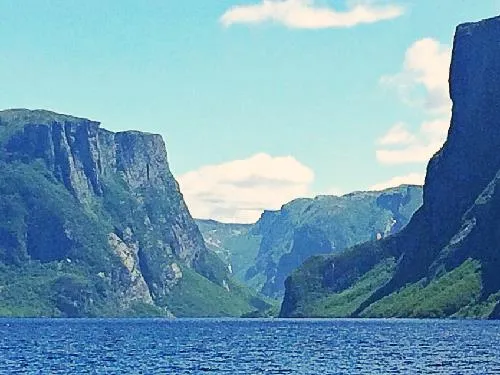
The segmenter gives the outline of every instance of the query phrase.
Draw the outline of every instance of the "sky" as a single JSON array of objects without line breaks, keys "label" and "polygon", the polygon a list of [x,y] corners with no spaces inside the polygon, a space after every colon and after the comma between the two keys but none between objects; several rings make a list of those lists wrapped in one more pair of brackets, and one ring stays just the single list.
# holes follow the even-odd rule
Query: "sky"
[{"label": "sky", "polygon": [[451,103],[448,93],[448,71],[455,28],[458,24],[495,16],[500,13],[500,1],[496,0],[75,0],[0,0],[0,109],[15,108],[45,109],[100,121],[103,127],[113,131],[136,130],[161,134],[166,142],[170,165],[193,216],[231,222],[255,222],[264,209],[276,209],[292,199],[327,194],[337,195],[359,190],[380,189],[405,183],[423,184],[427,161],[443,144],[449,126]]}]

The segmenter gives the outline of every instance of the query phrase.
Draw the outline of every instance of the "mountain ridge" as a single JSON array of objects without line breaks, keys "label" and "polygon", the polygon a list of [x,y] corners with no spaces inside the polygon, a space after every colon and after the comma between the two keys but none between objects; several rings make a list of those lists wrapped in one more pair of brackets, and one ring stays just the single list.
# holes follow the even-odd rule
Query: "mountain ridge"
[{"label": "mountain ridge", "polygon": [[349,193],[339,197],[324,195],[313,198],[298,198],[282,206],[280,210],[266,210],[254,225],[222,224],[212,221],[197,221],[208,247],[220,255],[226,264],[234,269],[235,275],[240,281],[273,298],[280,297],[283,291],[285,277],[304,261],[308,256],[338,251],[347,246],[361,243],[370,239],[382,238],[403,228],[422,201],[420,185],[402,185],[378,191],[362,191]]}]

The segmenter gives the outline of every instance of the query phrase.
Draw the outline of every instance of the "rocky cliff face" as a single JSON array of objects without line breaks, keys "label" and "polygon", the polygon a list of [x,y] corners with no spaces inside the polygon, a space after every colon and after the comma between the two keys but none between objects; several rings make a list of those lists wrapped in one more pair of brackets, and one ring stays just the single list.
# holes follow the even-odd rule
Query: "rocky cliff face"
[{"label": "rocky cliff face", "polygon": [[[219,267],[206,249],[203,239],[185,204],[176,181],[170,172],[165,145],[161,136],[131,131],[115,133],[102,129],[98,122],[42,111],[11,110],[0,112],[0,145],[2,152],[0,159],[2,170],[11,179],[2,181],[4,201],[0,229],[0,260],[7,265],[23,266],[35,260],[45,264],[65,262],[69,264],[84,264],[91,283],[95,283],[95,277],[107,283],[107,289],[120,296],[118,302],[124,309],[136,302],[159,307],[166,310],[176,309],[169,300],[174,289],[183,279],[183,268],[192,269],[206,280],[219,286],[227,293],[228,275],[214,272]],[[18,187],[31,180],[40,180],[40,186],[31,186],[24,191]],[[6,200],[7,194],[15,197],[19,204],[14,206]],[[12,226],[12,217],[18,215],[18,225]]]},{"label": "rocky cliff face", "polygon": [[[494,314],[500,280],[496,275],[500,263],[497,242],[499,230],[498,211],[500,207],[496,198],[497,175],[500,168],[500,129],[498,125],[500,98],[500,17],[479,22],[460,25],[456,31],[450,77],[450,91],[453,102],[453,116],[448,138],[444,146],[432,159],[428,165],[423,205],[401,233],[378,244],[367,244],[335,257],[311,260],[297,273],[287,281],[287,293],[282,309],[283,316],[316,314],[346,316],[488,316]],[[356,290],[363,290],[362,297],[354,304],[349,305],[341,298]],[[376,279],[372,272],[385,263],[385,277]],[[303,308],[304,302],[314,290],[322,296],[306,303],[313,308]],[[368,279],[372,281],[372,288],[361,288]],[[315,277],[305,277],[306,270]]]},{"label": "rocky cliff face", "polygon": [[[165,145],[161,136],[132,131],[117,133],[112,133],[99,127],[99,123],[87,120],[68,117],[46,116],[44,112],[13,111],[4,113],[2,117],[10,117],[25,125],[6,142],[4,148],[10,161],[17,160],[43,160],[51,173],[83,204],[91,204],[93,200],[106,194],[108,179],[119,180],[132,194],[136,203],[146,211],[140,219],[150,232],[164,232],[161,245],[166,252],[176,255],[190,266],[205,248],[202,238],[186,207],[176,182],[169,169]],[[167,212],[155,212],[148,204],[149,194],[156,194],[169,207]]]}]

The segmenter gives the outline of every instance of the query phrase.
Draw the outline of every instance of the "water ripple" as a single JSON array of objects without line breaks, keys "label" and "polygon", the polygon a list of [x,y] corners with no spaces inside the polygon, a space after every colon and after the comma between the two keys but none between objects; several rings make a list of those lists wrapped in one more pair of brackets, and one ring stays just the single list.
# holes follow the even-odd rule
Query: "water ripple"
[{"label": "water ripple", "polygon": [[155,319],[103,320],[37,319],[7,320],[0,320],[0,373],[11,374],[250,374],[344,374],[348,375],[367,374],[500,374],[500,323],[483,321],[376,320],[165,320]]}]

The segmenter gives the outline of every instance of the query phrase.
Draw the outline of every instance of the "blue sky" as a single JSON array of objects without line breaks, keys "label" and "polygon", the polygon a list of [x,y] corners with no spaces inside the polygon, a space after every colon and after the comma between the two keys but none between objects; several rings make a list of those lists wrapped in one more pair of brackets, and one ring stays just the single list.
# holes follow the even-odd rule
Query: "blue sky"
[{"label": "blue sky", "polygon": [[135,129],[162,134],[166,140],[172,170],[180,182],[193,215],[229,221],[253,221],[263,208],[274,209],[294,197],[383,187],[400,183],[422,181],[427,159],[443,142],[449,120],[449,104],[446,99],[446,78],[454,29],[459,23],[495,16],[500,10],[498,0],[280,0],[220,0],[216,1],[130,0],[0,0],[0,108],[43,108],[98,120],[109,130]]}]

